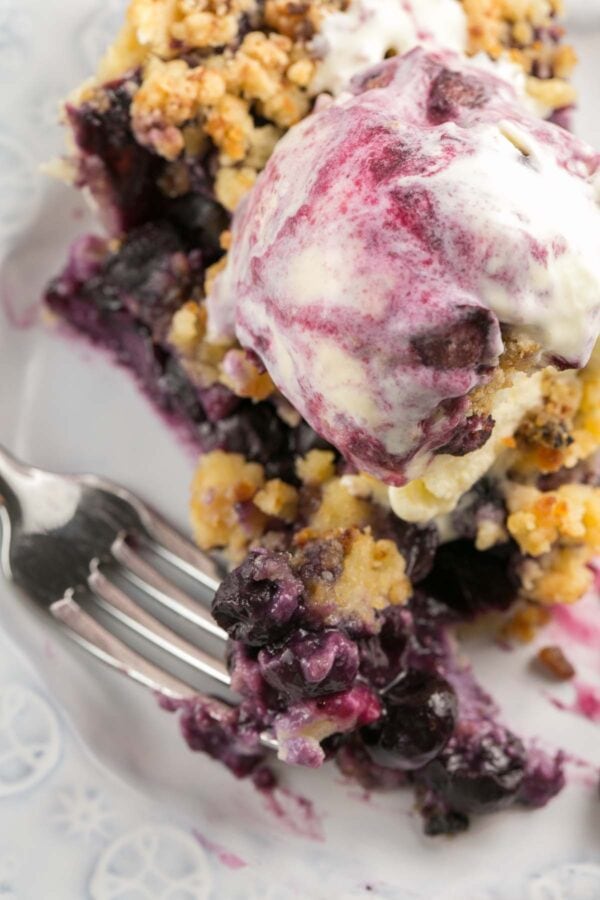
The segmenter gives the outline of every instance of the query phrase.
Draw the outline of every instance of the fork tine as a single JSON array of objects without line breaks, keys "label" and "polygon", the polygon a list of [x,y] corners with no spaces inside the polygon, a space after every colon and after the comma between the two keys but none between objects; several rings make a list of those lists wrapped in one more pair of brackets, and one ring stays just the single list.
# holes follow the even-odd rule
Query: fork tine
[{"label": "fork tine", "polygon": [[164,576],[153,566],[132,549],[123,535],[114,542],[112,549],[113,556],[124,568],[123,575],[132,583],[146,592],[155,600],[213,636],[225,641],[227,640],[227,633],[217,625],[208,610]]},{"label": "fork tine", "polygon": [[109,580],[100,570],[96,564],[92,564],[92,569],[88,579],[88,583],[95,599],[104,610],[152,643],[206,675],[224,685],[229,687],[230,681],[229,674],[223,662],[211,656],[182,638],[133,601],[123,590]]},{"label": "fork tine", "polygon": [[151,547],[159,555],[178,568],[197,580],[214,593],[221,584],[217,565],[195,545],[182,536],[157,514],[145,507],[138,506],[138,513],[145,529],[151,540]]},{"label": "fork tine", "polygon": [[[115,636],[81,608],[73,597],[72,591],[68,591],[63,598],[53,603],[50,608],[51,615],[62,625],[62,632],[96,658],[136,682],[163,696],[176,700],[194,699],[200,700],[205,708],[209,708],[211,716],[217,721],[227,719],[231,713],[231,706],[213,697],[208,697],[138,654]],[[260,734],[260,744],[266,749],[278,752],[278,743],[270,732],[265,731]]]},{"label": "fork tine", "polygon": [[63,632],[103,662],[145,686],[175,699],[190,698],[198,694],[196,689],[171,675],[138,654],[117,638],[80,607],[71,595],[67,594],[62,599],[52,604],[50,610],[55,619],[63,625]]}]

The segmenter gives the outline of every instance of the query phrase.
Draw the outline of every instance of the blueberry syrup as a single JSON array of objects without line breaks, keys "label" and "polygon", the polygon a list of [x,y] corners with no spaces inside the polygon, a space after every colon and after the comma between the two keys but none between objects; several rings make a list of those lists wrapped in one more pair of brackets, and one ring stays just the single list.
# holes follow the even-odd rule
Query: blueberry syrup
[{"label": "blueberry syrup", "polygon": [[325,840],[321,817],[317,812],[312,801],[285,788],[279,788],[263,793],[265,809],[276,818],[278,828],[282,827],[291,834],[306,838],[312,841],[320,843]]},{"label": "blueberry syrup", "polygon": [[[600,622],[588,620],[581,615],[581,609],[575,610],[565,605],[559,605],[552,608],[552,617],[553,621],[564,635],[578,645],[594,650],[600,648]],[[597,607],[598,601],[594,597],[594,602]]]},{"label": "blueberry syrup", "polygon": [[[452,544],[444,556],[443,569],[457,572],[455,580],[427,577],[407,606],[385,609],[375,632],[318,627],[303,580],[304,571],[293,555],[263,550],[249,558],[225,579],[214,601],[220,622],[235,638],[229,658],[233,687],[243,695],[244,722],[272,728],[278,740],[282,760],[312,767],[333,756],[342,771],[368,789],[391,789],[411,784],[415,789],[427,834],[439,834],[465,830],[471,814],[487,813],[518,803],[528,806],[542,806],[564,787],[563,755],[547,755],[538,748],[530,749],[501,722],[495,702],[477,683],[470,667],[460,656],[451,633],[452,626],[490,608],[505,607],[504,590],[497,585],[474,601],[474,584],[463,559],[464,543],[459,541],[456,545],[457,563],[452,562]],[[426,591],[429,585],[439,596]]]},{"label": "blueberry syrup", "polygon": [[28,330],[36,324],[39,318],[40,312],[40,306],[38,302],[33,303],[23,309],[19,307],[18,301],[12,295],[6,287],[0,287],[0,304],[4,312],[7,322],[12,329],[19,330]]},{"label": "blueberry syrup", "polygon": [[201,846],[210,853],[214,855],[218,861],[231,870],[237,870],[248,867],[249,863],[240,858],[237,854],[233,853],[217,843],[208,839],[198,829],[192,829],[192,833],[194,837]]},{"label": "blueberry syrup", "polygon": [[551,702],[555,707],[564,711],[573,712],[587,719],[592,722],[600,722],[600,688],[580,682],[574,683],[575,697],[570,703],[554,697],[550,697]]}]

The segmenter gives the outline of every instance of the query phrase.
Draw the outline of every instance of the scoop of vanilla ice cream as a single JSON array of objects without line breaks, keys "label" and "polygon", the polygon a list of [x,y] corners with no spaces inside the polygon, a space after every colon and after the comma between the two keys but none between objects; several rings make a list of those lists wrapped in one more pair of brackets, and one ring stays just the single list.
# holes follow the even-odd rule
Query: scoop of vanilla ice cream
[{"label": "scoop of vanilla ice cream", "polygon": [[599,165],[598,154],[571,134],[526,112],[509,83],[462,61],[456,54],[415,49],[356,78],[348,91],[296,126],[278,145],[264,173],[235,216],[229,261],[209,298],[209,332],[213,339],[234,334],[260,356],[276,385],[307,421],[359,468],[397,487],[422,474],[437,455],[461,457],[484,446],[494,431],[493,408],[488,416],[471,414],[468,393],[488,381],[503,349],[501,326],[511,326],[540,345],[539,365],[584,366],[600,327],[600,217],[594,181]]}]

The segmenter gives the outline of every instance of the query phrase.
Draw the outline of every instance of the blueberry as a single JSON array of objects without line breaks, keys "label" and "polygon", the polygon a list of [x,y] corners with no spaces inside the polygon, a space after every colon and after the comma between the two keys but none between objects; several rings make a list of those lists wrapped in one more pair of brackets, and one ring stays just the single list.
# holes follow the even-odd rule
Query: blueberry
[{"label": "blueberry", "polygon": [[452,516],[451,522],[453,531],[461,538],[475,539],[479,525],[484,521],[494,523],[499,526],[503,526],[506,516],[506,508],[504,500],[493,481],[484,478],[477,482],[473,488],[462,497]]},{"label": "blueberry", "polygon": [[485,552],[477,551],[470,540],[458,540],[441,545],[436,555],[433,569],[421,586],[433,597],[465,618],[471,618],[482,611],[507,609],[516,598],[518,591],[518,581],[513,570],[512,561],[515,555],[514,544],[505,544]]},{"label": "blueberry", "polygon": [[264,752],[260,746],[257,728],[249,723],[244,724],[241,720],[243,708],[239,707],[226,716],[221,713],[213,713],[210,703],[203,700],[182,702],[180,725],[183,736],[191,750],[203,752],[227,766],[237,777],[242,778],[252,774],[254,770],[264,762]]},{"label": "blueberry", "polygon": [[290,429],[279,417],[274,407],[267,403],[254,404],[250,400],[241,404],[235,414],[212,425],[207,425],[202,433],[204,448],[209,449],[217,447],[244,455],[248,459],[259,462],[265,466],[268,477],[285,477],[293,471],[294,460],[290,453]]},{"label": "blueberry", "polygon": [[488,352],[489,336],[496,324],[496,319],[491,311],[481,308],[459,307],[462,311],[462,317],[448,326],[429,330],[413,338],[411,342],[412,347],[422,365],[438,370],[461,368],[477,368],[484,363]]},{"label": "blueberry", "polygon": [[453,733],[457,711],[456,696],[451,686],[442,678],[412,669],[392,687],[383,693],[384,713],[381,724],[375,731],[367,745],[373,759],[380,765],[406,770],[412,770],[420,768],[437,756],[447,743]]},{"label": "blueberry", "polygon": [[565,755],[560,752],[551,757],[535,747],[528,752],[527,766],[524,778],[520,788],[518,798],[520,802],[529,807],[538,808],[544,806],[563,789],[566,782],[564,769]]},{"label": "blueberry", "polygon": [[132,230],[115,253],[110,256],[98,276],[86,285],[86,293],[97,306],[109,310],[119,306],[126,307],[134,317],[148,326],[162,339],[168,330],[173,314],[193,292],[195,282],[203,271],[195,254],[186,254],[184,246],[172,226],[165,222],[153,222]]},{"label": "blueberry", "polygon": [[302,583],[291,571],[288,554],[258,549],[251,552],[242,564],[225,578],[213,599],[212,610],[215,620],[233,639],[245,642],[253,646],[260,646],[277,641],[289,631],[299,610],[303,589]]},{"label": "blueberry", "polygon": [[165,406],[170,412],[177,412],[190,422],[202,422],[205,418],[204,408],[197,389],[192,383],[177,358],[163,350],[161,354],[163,369],[158,385],[158,391],[152,389],[148,385],[148,390],[152,395],[155,401],[159,401],[159,396],[163,398],[161,405]]},{"label": "blueberry", "polygon": [[389,533],[389,537],[394,540],[406,563],[406,573],[413,584],[417,584],[423,580],[431,570],[439,543],[439,531],[434,524],[420,526],[406,522],[394,516]]},{"label": "blueberry", "polygon": [[240,399],[224,385],[216,383],[208,388],[198,392],[201,399],[203,409],[209,421],[213,423],[231,416],[240,405]]},{"label": "blueberry", "polygon": [[358,669],[358,649],[355,643],[339,631],[329,629],[319,634],[297,633],[281,647],[261,650],[258,658],[262,676],[276,690],[291,700],[297,700],[303,697],[316,697],[343,691],[351,687],[356,677]]},{"label": "blueberry", "polygon": [[405,657],[408,639],[412,626],[410,613],[404,608],[396,606],[389,606],[381,615],[382,624],[379,633],[359,641],[360,665],[361,674],[370,684],[381,690],[392,682],[406,666]]},{"label": "blueberry", "polygon": [[201,247],[205,262],[209,264],[219,258],[223,252],[220,246],[220,234],[229,227],[230,217],[224,208],[214,199],[208,195],[197,193],[191,193],[170,201],[168,208],[168,217],[179,229],[184,231],[188,240],[195,245]]},{"label": "blueberry", "polygon": [[449,809],[446,805],[437,798],[431,798],[421,805],[420,810],[424,820],[424,833],[428,836],[433,837],[443,835],[447,836],[464,832],[469,828],[469,820],[467,815],[461,812]]},{"label": "blueberry", "polygon": [[457,731],[439,755],[425,766],[418,776],[449,808],[465,813],[488,813],[508,806],[517,799],[525,774],[526,756],[522,741],[502,726],[467,721],[461,722]]},{"label": "blueberry", "polygon": [[338,767],[344,775],[355,780],[367,790],[376,789],[391,790],[406,785],[409,776],[406,772],[381,766],[374,762],[359,734],[355,733],[345,738],[337,749],[335,760]]},{"label": "blueberry", "polygon": [[[80,106],[67,106],[67,112],[82,158],[79,175],[83,183],[87,181],[98,202],[108,210],[118,229],[125,231],[161,214],[164,201],[157,186],[165,161],[137,143],[131,131],[130,106],[136,79],[128,78],[104,86],[102,104],[86,103]],[[103,166],[99,172],[98,159]]]},{"label": "blueberry", "polygon": [[292,445],[292,452],[294,456],[304,456],[310,451],[314,449],[323,449],[333,451],[337,457],[338,455],[334,449],[327,441],[319,436],[306,422],[302,421],[291,433]]},{"label": "blueberry", "polygon": [[473,415],[468,417],[444,444],[435,448],[435,454],[446,454],[454,456],[463,456],[480,448],[488,441],[492,433],[495,423],[492,416]]},{"label": "blueberry", "polygon": [[474,108],[482,106],[487,98],[487,91],[484,85],[475,77],[469,77],[462,73],[443,68],[432,82],[428,100],[428,114],[430,121],[438,124],[451,119],[455,119],[459,117],[461,107]]}]

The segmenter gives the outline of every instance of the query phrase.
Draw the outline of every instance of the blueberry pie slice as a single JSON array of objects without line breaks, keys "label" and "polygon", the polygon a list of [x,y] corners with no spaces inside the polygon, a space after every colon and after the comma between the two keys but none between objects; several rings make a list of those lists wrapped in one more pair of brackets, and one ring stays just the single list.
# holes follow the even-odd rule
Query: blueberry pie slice
[{"label": "blueberry pie slice", "polygon": [[217,723],[200,702],[180,705],[186,741],[225,763],[236,774],[267,784],[258,737],[265,728],[275,733],[283,761],[314,767],[329,759],[368,787],[413,786],[430,835],[464,830],[470,817],[516,803],[540,807],[563,787],[562,760],[527,746],[503,724],[492,699],[478,686],[456,643],[455,627],[493,611],[501,613],[506,633],[526,639],[543,620],[546,606],[577,601],[592,585],[591,560],[600,549],[600,362],[594,348],[600,327],[600,156],[569,131],[574,53],[563,40],[560,0],[411,0],[131,0],[125,24],[97,72],[65,105],[70,178],[91,196],[105,225],[106,237],[83,236],[72,246],[67,265],[47,289],[47,306],[130,368],[158,407],[195,441],[201,455],[192,487],[191,509],[195,538],[203,549],[224,552],[232,567],[213,601],[213,615],[230,636],[228,664],[242,704]]}]

